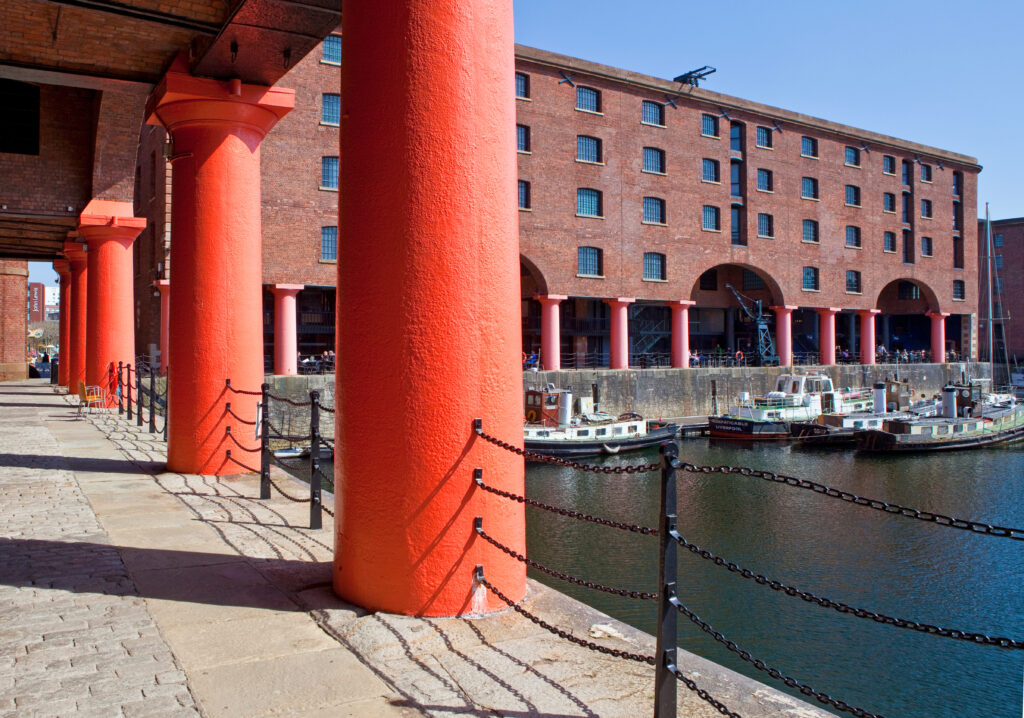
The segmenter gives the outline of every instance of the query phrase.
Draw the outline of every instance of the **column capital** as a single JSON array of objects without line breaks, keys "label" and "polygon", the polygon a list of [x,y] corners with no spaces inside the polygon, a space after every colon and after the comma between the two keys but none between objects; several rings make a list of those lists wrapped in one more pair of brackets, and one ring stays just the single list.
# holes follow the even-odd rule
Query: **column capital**
[{"label": "column capital", "polygon": [[697,302],[690,300],[668,300],[664,303],[672,308],[678,307],[687,308],[695,305]]},{"label": "column capital", "polygon": [[830,314],[834,315],[842,311],[842,308],[830,307],[820,307],[813,309],[820,314]]},{"label": "column capital", "polygon": [[611,305],[626,305],[636,302],[635,298],[606,298],[602,300]]},{"label": "column capital", "polygon": [[933,319],[943,318],[943,319],[950,316],[950,313],[946,312],[935,312],[929,311],[925,315]]},{"label": "column capital", "polygon": [[542,303],[547,301],[552,302],[560,302],[568,299],[568,295],[561,295],[551,294],[545,295],[535,294],[532,298]]},{"label": "column capital", "polygon": [[70,275],[70,261],[64,259],[53,260],[52,265],[54,270],[63,280]]},{"label": "column capital", "polygon": [[162,292],[170,289],[170,280],[164,279],[158,279],[153,282],[153,286]]},{"label": "column capital", "polygon": [[861,316],[876,315],[881,313],[881,310],[877,309],[859,309],[855,310],[857,314]]},{"label": "column capital", "polygon": [[789,313],[799,308],[797,305],[774,305],[769,307],[771,310],[782,313]]},{"label": "column capital", "polygon": [[120,241],[127,248],[135,240],[147,224],[146,218],[133,216],[133,204],[128,202],[92,199],[79,217],[78,232],[88,243],[94,244],[112,240]]},{"label": "column capital", "polygon": [[282,284],[272,284],[266,285],[269,290],[276,295],[281,294],[285,295],[289,294],[293,295],[306,288],[304,284]]},{"label": "column capital", "polygon": [[86,262],[86,258],[87,248],[84,242],[69,239],[65,241],[63,248],[63,253],[70,265],[82,264]]}]

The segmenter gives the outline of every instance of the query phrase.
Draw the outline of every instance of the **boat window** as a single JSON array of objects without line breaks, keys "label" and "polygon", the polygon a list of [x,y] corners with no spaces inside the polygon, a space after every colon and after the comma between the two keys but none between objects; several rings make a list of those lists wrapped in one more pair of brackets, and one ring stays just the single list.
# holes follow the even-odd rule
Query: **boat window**
[{"label": "boat window", "polygon": [[923,435],[928,436],[932,435],[933,427],[929,426],[925,427],[922,427],[920,433]]},{"label": "boat window", "polygon": [[859,429],[863,428],[863,421],[854,421],[853,426],[854,429]]},{"label": "boat window", "polygon": [[600,429],[596,429],[595,434],[597,436],[602,436],[607,434],[607,429],[605,428],[598,428]]},{"label": "boat window", "polygon": [[791,385],[791,389],[790,393],[796,394],[801,393],[800,385],[801,383],[799,379],[794,379]]},{"label": "boat window", "polygon": [[829,392],[833,391],[833,386],[830,378],[826,378],[822,380],[822,391]]},{"label": "boat window", "polygon": [[545,430],[546,431],[538,431],[536,435],[539,437],[546,437],[550,436],[550,432]]},{"label": "boat window", "polygon": [[527,398],[528,405],[533,405],[535,406],[539,404],[539,397],[536,395],[529,395]]},{"label": "boat window", "polygon": [[613,435],[621,435],[623,432],[623,427],[619,426],[615,426],[617,427],[612,427],[612,431]]},{"label": "boat window", "polygon": [[953,428],[954,433],[958,433],[962,432],[964,427],[960,424],[956,424]]},{"label": "boat window", "polygon": [[777,379],[776,387],[776,391],[785,391],[786,383],[788,382],[788,378],[785,374]]},{"label": "boat window", "polygon": [[545,407],[558,407],[558,399],[557,395],[546,395],[545,398]]},{"label": "boat window", "polygon": [[936,433],[939,435],[943,435],[949,433],[949,427],[945,426],[939,426],[941,427],[937,427],[937,429]]},{"label": "boat window", "polygon": [[589,436],[589,429],[581,429],[577,431],[577,436]]},{"label": "boat window", "polygon": [[637,432],[641,431],[640,430],[640,426],[638,425],[634,425],[630,427],[627,427],[627,430]]},{"label": "boat window", "polygon": [[821,392],[821,383],[819,379],[814,379],[809,382],[810,386],[809,391],[814,392]]}]

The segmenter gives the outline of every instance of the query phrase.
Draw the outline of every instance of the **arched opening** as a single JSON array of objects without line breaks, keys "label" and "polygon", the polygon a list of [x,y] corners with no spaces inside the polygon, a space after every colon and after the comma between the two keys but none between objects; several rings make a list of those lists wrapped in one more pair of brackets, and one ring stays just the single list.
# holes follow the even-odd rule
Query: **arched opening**
[{"label": "arched opening", "polygon": [[[896,353],[908,360],[925,360],[931,349],[931,320],[927,313],[940,310],[936,294],[926,283],[910,278],[901,278],[888,283],[880,291],[876,304],[881,313],[876,320],[876,339],[881,354],[883,347],[886,354]],[[959,348],[960,320],[959,314],[946,318],[946,336]]]}]

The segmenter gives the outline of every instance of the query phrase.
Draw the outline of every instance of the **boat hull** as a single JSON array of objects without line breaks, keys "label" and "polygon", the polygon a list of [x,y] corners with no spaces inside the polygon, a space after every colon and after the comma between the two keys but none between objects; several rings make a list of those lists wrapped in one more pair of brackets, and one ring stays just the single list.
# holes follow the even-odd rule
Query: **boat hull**
[{"label": "boat hull", "polygon": [[792,422],[790,428],[791,437],[802,444],[812,446],[855,446],[854,434],[856,430],[849,427],[837,427],[824,425],[813,422]]},{"label": "boat hull", "polygon": [[728,416],[711,416],[708,421],[708,428],[710,436],[716,438],[723,438],[757,440],[782,440],[790,438],[790,421],[768,421]]},{"label": "boat hull", "polygon": [[907,435],[900,435],[878,430],[864,430],[855,432],[856,449],[861,452],[928,452],[950,450],[959,450],[984,447],[1024,440],[1024,426],[1018,426],[1004,431],[964,435],[952,438],[937,438],[924,439]]},{"label": "boat hull", "polygon": [[678,424],[670,424],[650,431],[646,434],[638,437],[607,438],[588,440],[559,440],[527,439],[524,443],[525,449],[530,452],[556,457],[579,457],[609,455],[640,450],[672,440],[679,431]]}]

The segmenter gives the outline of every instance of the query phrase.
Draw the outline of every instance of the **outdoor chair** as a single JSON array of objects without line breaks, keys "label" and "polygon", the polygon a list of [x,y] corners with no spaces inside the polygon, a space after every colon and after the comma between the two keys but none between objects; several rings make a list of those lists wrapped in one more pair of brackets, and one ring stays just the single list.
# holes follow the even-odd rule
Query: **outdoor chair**
[{"label": "outdoor chair", "polygon": [[86,386],[83,381],[78,381],[78,388],[79,399],[78,410],[78,414],[80,417],[84,409],[90,413],[94,407],[103,408],[106,406],[104,390],[98,386]]}]

